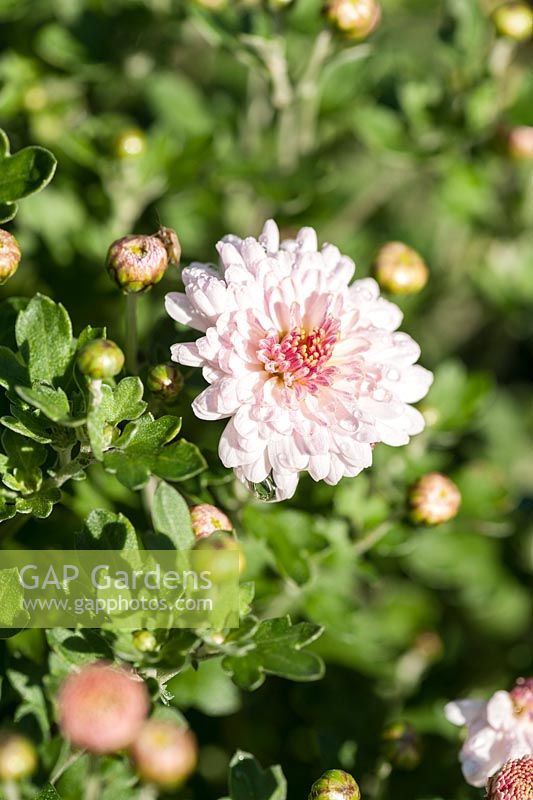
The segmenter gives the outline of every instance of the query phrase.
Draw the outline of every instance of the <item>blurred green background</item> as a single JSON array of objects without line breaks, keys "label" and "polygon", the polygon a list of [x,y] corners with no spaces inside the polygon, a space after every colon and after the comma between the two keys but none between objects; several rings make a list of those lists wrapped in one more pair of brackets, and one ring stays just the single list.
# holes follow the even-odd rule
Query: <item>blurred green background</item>
[{"label": "blurred green background", "polygon": [[[201,498],[221,504],[232,517],[247,552],[248,578],[256,580],[259,608],[267,616],[289,612],[325,625],[326,633],[316,646],[329,668],[319,684],[297,685],[271,678],[255,694],[240,694],[213,662],[174,680],[175,702],[185,711],[202,744],[202,769],[192,785],[196,797],[217,798],[223,793],[228,756],[239,746],[254,753],[264,763],[281,762],[289,781],[289,797],[304,797],[321,770],[339,765],[355,773],[367,798],[461,799],[481,796],[464,783],[457,760],[458,732],[442,718],[447,699],[510,687],[518,676],[532,673],[533,472],[531,371],[533,320],[533,160],[511,158],[506,141],[510,128],[533,124],[533,44],[517,44],[496,35],[490,14],[494,4],[471,0],[384,0],[380,28],[361,45],[331,39],[328,57],[300,92],[308,58],[326,26],[318,0],[296,0],[286,11],[274,12],[260,3],[232,3],[220,13],[181,0],[0,0],[0,122],[16,149],[33,142],[50,148],[60,161],[55,179],[45,191],[25,201],[11,229],[22,244],[24,262],[3,293],[28,296],[39,290],[66,304],[77,331],[87,323],[108,325],[109,336],[123,342],[123,301],[103,268],[110,241],[131,232],[153,232],[160,223],[177,229],[184,249],[183,262],[214,260],[216,239],[228,232],[257,236],[265,219],[273,216],[287,233],[308,224],[356,260],[358,278],[369,274],[376,249],[389,240],[402,240],[422,253],[432,272],[427,289],[399,302],[405,314],[404,328],[422,345],[422,363],[437,374],[434,386],[423,405],[428,430],[404,449],[376,448],[373,470],[334,488],[304,480],[292,502],[266,507],[246,498],[216,461],[219,425],[194,422],[189,407],[202,379],[192,374],[176,412],[184,415],[184,435],[204,448],[213,467],[201,488]],[[90,480],[68,488],[64,506],[50,518],[9,530],[10,543],[67,546],[92,507],[120,509],[142,529],[148,524],[140,499],[94,467]],[[411,481],[434,468],[450,474],[464,494],[461,512],[453,522],[433,529],[415,528],[404,519],[405,493]],[[140,305],[145,363],[165,359],[177,333],[163,311],[162,296],[180,284],[174,267]],[[380,780],[382,727],[397,719],[413,721],[424,741],[421,765]],[[284,54],[293,89],[288,89],[267,60]],[[14,657],[27,658],[16,638],[8,644]],[[382,534],[373,546],[364,538],[378,527]]]}]

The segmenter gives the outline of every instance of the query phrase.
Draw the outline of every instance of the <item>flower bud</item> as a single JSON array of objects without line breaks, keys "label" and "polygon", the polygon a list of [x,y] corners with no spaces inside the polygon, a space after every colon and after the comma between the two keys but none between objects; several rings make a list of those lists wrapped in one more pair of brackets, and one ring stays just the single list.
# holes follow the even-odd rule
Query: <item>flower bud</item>
[{"label": "flower bud", "polygon": [[18,268],[21,258],[21,252],[17,240],[7,231],[0,229],[0,285],[2,285],[10,278],[14,275]]},{"label": "flower bud", "polygon": [[533,160],[533,126],[518,126],[509,131],[507,139],[507,144],[509,155],[514,159],[521,161],[526,161]]},{"label": "flower bud", "polygon": [[342,770],[336,769],[327,771],[312,785],[308,800],[360,800],[360,792],[359,787],[354,778],[348,773]]},{"label": "flower bud", "polygon": [[147,387],[153,393],[161,397],[164,401],[169,402],[177,398],[181,391],[184,383],[182,374],[178,368],[172,364],[160,364],[150,369],[147,378]]},{"label": "flower bud", "polygon": [[25,737],[15,733],[3,732],[0,735],[0,781],[11,782],[21,780],[31,775],[35,770],[37,766],[37,755],[34,745]]},{"label": "flower bud", "polygon": [[98,339],[89,342],[80,350],[77,356],[77,364],[79,369],[82,374],[92,379],[103,379],[113,377],[119,373],[124,365],[124,355],[122,351],[113,341],[105,339]]},{"label": "flower bud", "polygon": [[59,722],[62,733],[74,746],[96,754],[112,753],[129,746],[138,734],[148,713],[149,702],[148,695],[144,682],[125,670],[104,662],[95,662],[68,676],[61,686],[58,697]]},{"label": "flower bud", "polygon": [[533,783],[533,755],[527,755],[519,759],[508,761],[504,765],[495,776],[489,778],[487,786],[487,800],[531,800]]},{"label": "flower bud", "polygon": [[419,254],[413,249],[401,242],[392,242],[385,244],[379,251],[374,266],[375,276],[382,289],[396,295],[417,293],[423,289],[427,283],[429,276],[428,267]]},{"label": "flower bud", "polygon": [[358,40],[366,38],[378,25],[381,17],[381,9],[377,0],[327,0],[325,7],[325,14],[328,21],[333,26],[341,33],[348,38]]},{"label": "flower bud", "polygon": [[[241,546],[237,539],[230,534],[221,531],[208,534],[204,534],[196,544],[194,550],[217,550],[236,551],[238,554],[238,567],[239,575],[243,574],[246,564],[245,557]],[[225,565],[218,565],[212,570],[215,581],[224,581],[228,579]]]},{"label": "flower bud", "polygon": [[461,501],[461,495],[456,485],[447,477],[439,473],[435,472],[427,474],[418,480],[411,488],[409,495],[409,501],[411,509],[411,515],[414,521],[430,525],[434,525],[446,522],[452,519],[457,515]]},{"label": "flower bud", "polygon": [[157,640],[153,632],[146,630],[138,630],[133,635],[133,643],[136,649],[143,653],[153,653],[157,648]]},{"label": "flower bud", "polygon": [[214,506],[209,504],[202,504],[194,506],[190,510],[191,518],[194,535],[197,540],[207,537],[218,531],[229,531],[233,530],[233,526],[230,520],[221,510]]},{"label": "flower bud", "polygon": [[195,769],[197,761],[197,746],[195,738],[190,730],[165,720],[149,720],[142,728],[132,746],[132,755],[137,771],[142,779],[165,789],[173,789],[183,783]]},{"label": "flower bud", "polygon": [[168,257],[166,247],[157,236],[137,235],[129,235],[114,242],[109,249],[107,259],[107,268],[110,275],[123,291],[129,293],[135,293],[146,291],[161,280],[166,271],[168,264]]},{"label": "flower bud", "polygon": [[510,693],[511,699],[513,703],[515,716],[523,716],[527,721],[530,717],[533,723],[533,677],[527,678],[519,678]]},{"label": "flower bud", "polygon": [[385,756],[392,764],[400,769],[407,770],[413,769],[417,767],[421,758],[421,744],[419,736],[413,726],[408,723],[400,722],[392,725],[385,730],[382,737],[383,741],[383,749]]},{"label": "flower bud", "polygon": [[497,31],[502,35],[519,42],[525,41],[531,37],[533,33],[533,10],[524,2],[512,2],[501,5],[494,11],[493,20]]},{"label": "flower bud", "polygon": [[176,233],[172,228],[164,227],[160,227],[156,235],[166,249],[168,260],[170,264],[179,265],[181,257],[181,245],[178,237]]},{"label": "flower bud", "polygon": [[137,157],[143,154],[146,148],[146,138],[144,132],[138,129],[132,129],[124,132],[116,139],[115,151],[118,158],[123,159],[128,159]]}]

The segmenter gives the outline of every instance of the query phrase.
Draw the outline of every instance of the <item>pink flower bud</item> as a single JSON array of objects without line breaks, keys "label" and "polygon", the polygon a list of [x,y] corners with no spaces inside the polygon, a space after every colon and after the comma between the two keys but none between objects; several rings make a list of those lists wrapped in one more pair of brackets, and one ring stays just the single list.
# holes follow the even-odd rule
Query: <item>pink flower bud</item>
[{"label": "pink flower bud", "polygon": [[391,242],[384,245],[378,253],[374,266],[375,276],[382,289],[396,295],[417,293],[423,289],[427,283],[429,275],[428,267],[419,254],[413,249],[401,242]]},{"label": "pink flower bud", "polygon": [[0,735],[0,781],[12,782],[21,780],[27,777],[33,773],[37,766],[37,756],[35,748],[31,741],[19,734],[7,732],[2,732]]},{"label": "pink flower bud", "polygon": [[328,20],[339,32],[348,38],[357,40],[366,38],[378,25],[381,17],[381,9],[377,0],[327,0],[325,7],[325,13]]},{"label": "pink flower bud", "polygon": [[148,713],[149,703],[148,695],[144,682],[131,673],[122,668],[103,662],[95,662],[68,676],[61,686],[58,697],[59,722],[62,733],[75,747],[86,749],[93,754],[111,753],[129,746],[137,735]]},{"label": "pink flower bud", "polygon": [[409,500],[412,518],[417,522],[432,525],[443,523],[452,519],[457,515],[461,501],[461,495],[456,485],[449,478],[435,471],[424,476],[412,486],[409,495]]},{"label": "pink flower bud", "polygon": [[202,504],[192,507],[190,510],[192,525],[194,534],[197,540],[207,537],[218,531],[229,531],[233,530],[233,526],[230,520],[221,510],[214,506],[209,504]]},{"label": "pink flower bud", "polygon": [[135,293],[146,291],[161,280],[168,266],[168,257],[166,247],[157,236],[131,235],[122,238],[114,242],[108,251],[107,262],[108,272],[122,290],[128,293]]},{"label": "pink flower bud", "polygon": [[489,779],[487,786],[487,800],[531,800],[533,787],[533,755],[528,755],[519,759],[508,761],[499,771],[495,776]]},{"label": "pink flower bud", "polygon": [[517,716],[524,716],[525,719],[529,718],[533,725],[533,677],[528,678],[519,678],[510,693],[510,696]]},{"label": "pink flower bud", "polygon": [[189,729],[164,720],[149,720],[142,728],[135,740],[131,750],[133,759],[140,777],[144,780],[166,789],[172,789],[182,784],[195,769],[197,761],[197,747],[195,737]]},{"label": "pink flower bud", "polygon": [[3,285],[8,279],[14,275],[18,268],[21,258],[21,252],[17,240],[7,231],[0,229],[0,285]]},{"label": "pink flower bud", "polygon": [[525,161],[533,160],[533,126],[518,126],[510,130],[507,137],[509,155],[516,160]]}]

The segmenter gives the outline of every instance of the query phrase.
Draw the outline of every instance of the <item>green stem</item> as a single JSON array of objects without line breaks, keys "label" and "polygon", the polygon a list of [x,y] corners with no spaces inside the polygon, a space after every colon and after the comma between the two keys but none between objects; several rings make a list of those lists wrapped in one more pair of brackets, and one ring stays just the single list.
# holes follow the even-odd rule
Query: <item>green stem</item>
[{"label": "green stem", "polygon": [[11,781],[6,781],[2,783],[2,790],[5,800],[20,800],[21,796],[19,787],[15,782]]},{"label": "green stem", "polygon": [[391,530],[392,524],[391,520],[386,521],[372,530],[364,537],[355,543],[353,551],[356,556],[360,556],[368,551],[378,542],[387,535],[387,533]]},{"label": "green stem", "polygon": [[137,315],[137,295],[134,293],[128,293],[126,296],[126,366],[129,373],[135,376],[138,372],[138,360],[137,362],[138,348]]},{"label": "green stem", "polygon": [[85,754],[86,750],[80,750],[70,754],[70,747],[67,742],[65,742],[51,776],[49,780],[53,786],[59,779],[79,758]]},{"label": "green stem", "polygon": [[320,79],[322,69],[331,51],[332,37],[330,30],[324,30],[317,37],[304,73],[297,86],[297,93],[300,103],[299,138],[300,152],[304,154],[312,150],[316,146],[318,116],[320,104]]},{"label": "green stem", "polygon": [[98,759],[92,755],[89,762],[89,766],[85,788],[84,800],[100,800],[102,787],[101,777],[99,771]]}]

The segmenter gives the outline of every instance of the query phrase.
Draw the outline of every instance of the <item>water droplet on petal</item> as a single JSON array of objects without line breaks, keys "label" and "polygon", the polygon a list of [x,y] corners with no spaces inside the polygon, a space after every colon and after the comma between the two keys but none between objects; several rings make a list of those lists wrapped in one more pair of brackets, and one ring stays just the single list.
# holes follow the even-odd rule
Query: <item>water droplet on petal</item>
[{"label": "water droplet on petal", "polygon": [[272,477],[268,476],[265,480],[257,483],[252,482],[248,482],[247,485],[249,489],[256,499],[266,503],[275,501],[277,496],[277,487]]}]

